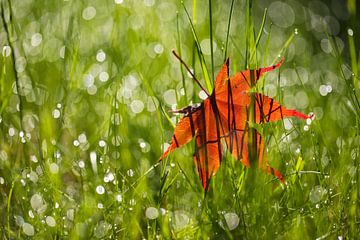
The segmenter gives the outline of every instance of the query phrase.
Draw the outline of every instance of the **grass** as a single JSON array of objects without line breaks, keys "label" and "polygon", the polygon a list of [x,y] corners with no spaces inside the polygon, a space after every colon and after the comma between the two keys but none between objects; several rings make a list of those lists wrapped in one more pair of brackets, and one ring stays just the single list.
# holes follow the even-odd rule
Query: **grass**
[{"label": "grass", "polygon": [[[3,0],[0,40],[3,51],[0,60],[0,227],[1,239],[279,239],[357,239],[360,227],[359,190],[359,122],[360,116],[359,93],[359,33],[356,1],[348,1],[348,10],[329,6],[320,8],[307,2],[282,1],[293,10],[273,9],[273,3],[246,0],[220,1],[116,1],[76,1],[44,2]],[[316,117],[311,124],[295,119],[281,121],[256,128],[265,135],[270,163],[286,176],[287,186],[282,186],[276,179],[254,168],[247,169],[227,154],[207,193],[202,188],[192,158],[193,142],[176,151],[159,163],[158,159],[171,138],[175,124],[181,117],[168,112],[201,101],[198,95],[200,88],[171,53],[174,48],[208,92],[212,91],[214,78],[226,58],[230,57],[231,75],[245,68],[255,68],[272,64],[280,53],[286,60],[280,71],[270,72],[257,84],[258,90],[276,99],[286,106],[306,113],[315,112]],[[335,35],[334,25],[323,25],[327,14],[341,26]]]}]

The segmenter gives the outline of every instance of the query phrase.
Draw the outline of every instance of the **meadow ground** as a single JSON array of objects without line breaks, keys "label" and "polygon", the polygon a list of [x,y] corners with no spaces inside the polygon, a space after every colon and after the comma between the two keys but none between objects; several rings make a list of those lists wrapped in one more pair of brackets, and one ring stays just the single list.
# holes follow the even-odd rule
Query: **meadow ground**
[{"label": "meadow ground", "polygon": [[[222,1],[190,0],[138,0],[69,0],[59,1],[1,0],[0,111],[0,239],[303,239],[359,239],[360,225],[359,122],[360,118],[359,89],[360,26],[359,3],[355,0],[307,1],[233,0]],[[205,95],[172,53],[173,48],[177,51],[206,89],[211,90],[216,75],[226,58],[230,57],[230,76],[243,69],[270,65],[283,56],[285,61],[281,68],[265,75],[256,86],[257,90],[275,99],[285,106],[307,114],[315,113],[315,119],[307,121],[293,118],[253,127],[263,133],[270,164],[282,172],[287,182],[286,187],[272,176],[253,168],[246,168],[226,151],[220,169],[211,182],[209,190],[205,195],[193,161],[194,141],[175,151],[159,164],[158,159],[170,142],[174,127],[181,117],[169,111],[200,102]]]}]

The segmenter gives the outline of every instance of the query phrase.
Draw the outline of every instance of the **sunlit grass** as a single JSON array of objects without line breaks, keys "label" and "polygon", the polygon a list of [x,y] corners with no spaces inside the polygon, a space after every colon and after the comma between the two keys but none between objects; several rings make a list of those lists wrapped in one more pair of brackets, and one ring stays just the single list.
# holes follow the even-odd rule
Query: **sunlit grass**
[{"label": "sunlit grass", "polygon": [[[0,235],[2,239],[296,239],[356,239],[359,231],[359,145],[359,70],[357,12],[353,1],[348,1],[348,10],[321,1],[303,2],[288,1],[274,2],[237,0],[231,1],[102,1],[74,1],[46,2],[5,0],[1,2],[2,14],[0,73],[0,210]],[[214,78],[226,58],[230,57],[230,75],[245,68],[254,68],[271,65],[284,56],[285,62],[281,69],[267,74],[257,85],[257,90],[278,100],[285,106],[307,113],[315,112],[315,120],[308,122],[292,119],[257,127],[265,136],[270,163],[286,176],[287,186],[255,168],[247,169],[227,152],[207,194],[202,188],[192,156],[194,146],[193,142],[177,150],[159,163],[159,158],[170,140],[175,125],[181,116],[169,112],[201,101],[199,94],[201,89],[182,65],[172,54],[173,49],[178,53],[207,91],[211,94]]]}]

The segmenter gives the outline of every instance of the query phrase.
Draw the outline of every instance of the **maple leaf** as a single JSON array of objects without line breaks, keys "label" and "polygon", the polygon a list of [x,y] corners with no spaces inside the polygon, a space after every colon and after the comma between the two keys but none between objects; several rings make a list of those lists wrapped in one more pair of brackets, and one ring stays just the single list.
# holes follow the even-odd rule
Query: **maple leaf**
[{"label": "maple leaf", "polygon": [[[255,83],[264,73],[280,67],[283,61],[273,66],[251,70],[245,70],[237,73],[233,76],[229,78],[229,60],[227,60],[217,76],[213,92],[200,104],[187,107],[176,112],[184,114],[175,128],[171,143],[169,147],[160,158],[160,160],[164,158],[171,152],[177,148],[189,142],[195,137],[195,149],[194,158],[199,176],[202,182],[203,187],[207,189],[211,177],[215,175],[220,165],[223,153],[223,147],[221,139],[225,141],[227,148],[235,159],[240,160],[246,167],[250,167],[248,145],[250,140],[249,113],[251,101],[251,94],[253,94],[255,101],[255,112],[254,121],[258,124],[274,121],[293,116],[304,119],[311,117],[295,110],[285,108],[272,98],[263,95],[259,93],[250,93],[251,86],[250,81],[252,78]],[[258,162],[258,167],[269,172],[284,182],[284,179],[280,172],[269,165],[264,153],[264,143],[259,133],[254,130],[253,141],[256,146]]]}]

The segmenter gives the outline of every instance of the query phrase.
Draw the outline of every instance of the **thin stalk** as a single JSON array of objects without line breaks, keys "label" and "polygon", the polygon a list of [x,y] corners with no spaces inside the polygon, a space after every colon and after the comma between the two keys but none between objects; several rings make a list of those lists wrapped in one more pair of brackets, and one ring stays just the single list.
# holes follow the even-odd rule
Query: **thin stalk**
[{"label": "thin stalk", "polygon": [[214,65],[213,48],[213,38],[212,21],[212,6],[211,4],[212,0],[209,0],[209,22],[210,42],[211,59],[211,64],[212,76],[213,86],[214,84]]},{"label": "thin stalk", "polygon": [[16,177],[12,182],[10,192],[9,190],[9,195],[7,203],[7,217],[8,227],[7,225],[8,231],[8,239],[11,239],[11,235],[10,222],[10,208],[12,195],[15,184],[16,180],[17,182],[18,177]]},{"label": "thin stalk", "polygon": [[196,16],[197,2],[196,0],[193,0],[193,24],[195,25],[197,21],[196,18],[197,20]]},{"label": "thin stalk", "polygon": [[[178,47],[179,55],[181,58],[181,39],[180,35],[179,18],[179,14],[177,14],[177,31]],[[180,61],[180,68],[182,80],[182,85],[183,85],[185,101],[187,101],[187,92],[185,82],[185,78],[183,70],[183,67]]]},{"label": "thin stalk", "polygon": [[191,27],[192,32],[195,42],[195,44],[200,62],[206,85],[209,92],[212,92],[212,89],[213,87],[211,83],[209,75],[207,70],[206,65],[205,59],[201,49],[199,41],[194,27],[193,23],[187,10],[184,4],[185,3],[182,3],[189,22]]},{"label": "thin stalk", "polygon": [[358,90],[359,85],[358,84],[359,78],[358,63],[357,65],[356,50],[355,43],[354,39],[353,34],[348,34],[349,50],[350,55],[352,72],[354,73],[354,75],[353,79],[355,91],[358,93],[359,89]]},{"label": "thin stalk", "polygon": [[206,90],[201,84],[197,78],[195,76],[187,65],[175,51],[173,50],[172,52],[177,59],[182,63],[180,64],[183,64],[189,73],[192,77],[193,79],[198,85],[207,95],[208,96],[210,96]]},{"label": "thin stalk", "polygon": [[228,22],[227,33],[225,46],[224,57],[224,62],[226,61],[227,57],[227,53],[228,45],[230,30],[231,20],[233,12],[233,8],[235,0],[232,0],[230,9]]},{"label": "thin stalk", "polygon": [[20,93],[19,78],[16,70],[15,63],[16,58],[15,57],[15,53],[13,44],[12,27],[11,23],[12,21],[12,16],[11,1],[8,1],[9,7],[9,25],[6,21],[4,7],[4,2],[1,3],[1,16],[3,23],[4,28],[7,36],[7,40],[11,49],[11,54],[13,61],[13,68],[15,80],[15,85],[19,99],[19,106],[20,124],[20,128],[23,129],[22,123],[23,115],[23,101],[22,97]]},{"label": "thin stalk", "polygon": [[[255,110],[256,108],[256,104],[255,93],[250,93],[250,102],[248,110],[247,108],[248,114],[248,150],[250,165],[256,162],[258,158],[257,153],[257,134],[255,128],[251,127],[256,121],[256,114]],[[251,67],[256,66],[256,59],[254,64],[252,60],[251,54],[252,50],[256,52],[256,45],[254,39],[254,34],[252,12],[252,0],[246,0],[246,27],[247,25],[246,32],[246,69]],[[255,77],[254,72],[255,71],[251,70],[250,75],[250,83],[251,87],[255,87]]]}]

